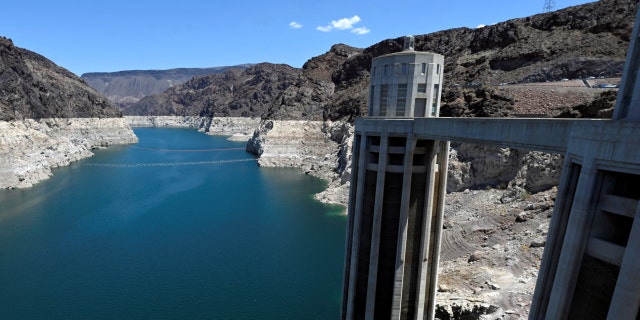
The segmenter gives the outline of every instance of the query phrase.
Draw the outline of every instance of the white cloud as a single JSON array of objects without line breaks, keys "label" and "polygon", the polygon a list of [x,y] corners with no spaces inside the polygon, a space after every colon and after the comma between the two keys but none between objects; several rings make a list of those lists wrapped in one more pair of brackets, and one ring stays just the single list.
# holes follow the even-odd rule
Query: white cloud
[{"label": "white cloud", "polygon": [[351,30],[351,32],[359,35],[363,35],[369,33],[370,31],[371,30],[365,27],[359,27]]},{"label": "white cloud", "polygon": [[353,25],[361,21],[361,18],[356,15],[350,18],[343,18],[339,20],[335,21],[331,21],[331,26],[336,29],[343,30],[348,30],[353,28]]},{"label": "white cloud", "polygon": [[330,32],[333,28],[330,26],[318,26],[317,28],[316,26],[316,30],[324,32]]},{"label": "white cloud", "polygon": [[289,23],[289,26],[293,29],[299,29],[303,27],[303,25],[295,21],[293,21]]},{"label": "white cloud", "polygon": [[316,27],[316,30],[324,32],[329,32],[333,30],[351,30],[351,32],[360,35],[362,35],[370,32],[369,28],[363,27],[354,28],[354,25],[361,21],[360,17],[356,15],[352,16],[354,17],[348,18],[344,18],[337,20],[332,20],[329,25],[324,26],[320,26]]}]

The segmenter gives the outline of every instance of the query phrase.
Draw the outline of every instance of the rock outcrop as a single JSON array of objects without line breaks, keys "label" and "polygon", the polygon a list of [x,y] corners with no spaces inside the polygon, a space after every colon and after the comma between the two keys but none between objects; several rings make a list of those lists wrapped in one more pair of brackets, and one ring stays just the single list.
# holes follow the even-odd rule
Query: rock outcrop
[{"label": "rock outcrop", "polygon": [[[333,155],[337,154],[338,145],[327,136],[322,130],[324,123],[320,121],[288,120],[263,120],[247,145],[247,150],[259,156],[258,165],[268,167],[290,167],[299,168],[306,173],[330,181],[334,175],[335,159]],[[302,135],[306,139],[299,139]]]},{"label": "rock outcrop", "polygon": [[253,135],[254,131],[259,126],[261,119],[257,118],[235,117],[214,117],[210,119],[208,128],[205,132],[211,135],[218,135],[229,136],[228,140],[248,142]]},{"label": "rock outcrop", "polygon": [[482,145],[470,144],[459,144],[453,143],[449,156],[449,165],[447,185],[447,192],[458,192],[467,189],[474,189],[495,188],[504,189],[508,186],[512,189],[517,187],[519,192],[539,192],[550,188],[558,184],[564,159],[562,155],[531,151],[526,151]]},{"label": "rock outcrop", "polygon": [[69,165],[70,163],[93,155],[92,149],[118,144],[136,143],[138,139],[123,118],[47,118],[36,120],[31,119],[7,121],[0,121],[0,189],[29,187],[51,176],[51,168]]},{"label": "rock outcrop", "polygon": [[[326,190],[316,195],[316,199],[324,202],[346,206],[348,202],[348,193],[351,165],[351,148],[353,128],[349,123],[341,122],[306,121],[284,120],[263,120],[247,144],[247,151],[254,153],[259,157],[258,162],[260,166],[271,167],[288,167],[299,168],[305,173],[328,181],[329,185]],[[306,139],[299,139],[302,135]]]}]

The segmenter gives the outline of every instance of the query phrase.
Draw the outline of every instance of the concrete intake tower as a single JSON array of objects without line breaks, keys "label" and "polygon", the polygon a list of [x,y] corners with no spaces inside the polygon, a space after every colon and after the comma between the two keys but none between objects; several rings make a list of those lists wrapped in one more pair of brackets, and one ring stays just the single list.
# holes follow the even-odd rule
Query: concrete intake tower
[{"label": "concrete intake tower", "polygon": [[[446,181],[446,172],[449,144],[446,140],[420,139],[410,132],[391,130],[385,125],[359,126],[354,139],[354,146],[351,189],[342,313],[344,319],[401,319],[423,318],[426,310],[433,309],[432,301],[426,298],[435,294],[440,236]],[[368,107],[370,117],[393,118],[436,117],[439,112],[444,59],[443,55],[413,51],[413,37],[406,37],[404,51],[378,57],[372,62],[371,81]]]}]

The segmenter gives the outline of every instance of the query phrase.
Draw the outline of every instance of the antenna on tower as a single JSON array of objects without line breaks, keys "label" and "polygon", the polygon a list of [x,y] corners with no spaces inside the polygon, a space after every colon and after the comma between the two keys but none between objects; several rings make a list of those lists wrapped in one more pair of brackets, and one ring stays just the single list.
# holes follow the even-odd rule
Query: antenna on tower
[{"label": "antenna on tower", "polygon": [[550,12],[555,10],[555,1],[553,0],[545,0],[544,6],[543,8],[543,12],[545,13]]}]

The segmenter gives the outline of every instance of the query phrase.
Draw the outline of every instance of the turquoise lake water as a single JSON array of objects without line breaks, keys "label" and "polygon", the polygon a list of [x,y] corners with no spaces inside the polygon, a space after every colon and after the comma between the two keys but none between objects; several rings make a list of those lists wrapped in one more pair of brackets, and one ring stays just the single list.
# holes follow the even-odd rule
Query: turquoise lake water
[{"label": "turquoise lake water", "polygon": [[[95,156],[55,170],[52,178],[30,189],[0,191],[0,319],[339,319],[346,216],[342,216],[342,208],[324,205],[313,200],[313,194],[323,189],[324,182],[291,169],[258,168],[253,156],[240,149],[245,144],[226,141],[224,137],[212,137],[192,130],[141,128],[135,130],[141,142],[135,145],[117,146],[97,151]],[[191,152],[166,150],[201,150],[222,148],[226,150]]]}]

